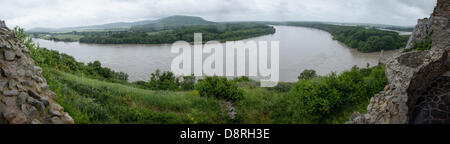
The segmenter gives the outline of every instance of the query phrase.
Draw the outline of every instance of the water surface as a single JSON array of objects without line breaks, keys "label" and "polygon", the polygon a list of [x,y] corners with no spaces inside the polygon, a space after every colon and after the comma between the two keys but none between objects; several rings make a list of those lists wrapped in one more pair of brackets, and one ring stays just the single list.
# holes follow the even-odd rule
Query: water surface
[{"label": "water surface", "polygon": [[[280,41],[280,80],[292,82],[297,80],[297,76],[305,69],[315,69],[319,75],[325,75],[331,72],[341,72],[345,70],[349,70],[352,66],[356,65],[360,67],[366,67],[368,63],[373,66],[377,64],[380,52],[370,53],[361,53],[349,48],[334,40],[330,34],[324,31],[309,28],[285,26],[275,26],[276,30],[275,34],[248,39],[258,41],[262,40],[269,41]],[[121,71],[129,74],[129,81],[145,80],[149,80],[151,73],[158,69],[165,71],[169,71],[172,60],[179,54],[174,54],[170,52],[171,45],[167,44],[159,44],[155,45],[143,44],[87,44],[75,42],[57,42],[40,39],[33,40],[38,43],[42,47],[44,47],[74,56],[76,60],[87,63],[98,60],[105,66],[117,71]],[[391,56],[397,51],[387,51],[384,56]]]}]

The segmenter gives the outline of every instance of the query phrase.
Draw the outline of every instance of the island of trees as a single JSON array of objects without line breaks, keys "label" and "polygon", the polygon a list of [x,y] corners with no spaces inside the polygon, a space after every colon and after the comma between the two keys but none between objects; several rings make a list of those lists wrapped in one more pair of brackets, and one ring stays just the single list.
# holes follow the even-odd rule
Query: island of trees
[{"label": "island of trees", "polygon": [[202,33],[203,41],[208,41],[215,40],[223,42],[225,41],[240,40],[275,33],[275,29],[271,26],[266,25],[262,24],[244,23],[227,23],[223,24],[198,25],[190,26],[186,26],[172,27],[164,28],[159,30],[151,29],[143,29],[139,28],[138,31],[131,31],[109,32],[98,32],[80,33],[85,36],[78,40],[82,43],[114,44],[155,44],[172,43],[179,40],[190,42],[194,42],[194,33]]}]

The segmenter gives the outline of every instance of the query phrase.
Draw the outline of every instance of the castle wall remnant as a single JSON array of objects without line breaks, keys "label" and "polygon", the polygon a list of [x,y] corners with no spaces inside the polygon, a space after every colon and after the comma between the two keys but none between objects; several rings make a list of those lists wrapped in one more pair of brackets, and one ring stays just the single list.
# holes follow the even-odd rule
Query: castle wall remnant
[{"label": "castle wall remnant", "polygon": [[73,119],[68,113],[64,111],[63,107],[56,103],[57,95],[49,89],[46,80],[42,76],[42,69],[34,64],[34,60],[30,56],[30,51],[16,37],[14,32],[7,28],[4,21],[0,21],[0,124],[45,124],[49,123],[54,124],[70,124],[74,123]]}]

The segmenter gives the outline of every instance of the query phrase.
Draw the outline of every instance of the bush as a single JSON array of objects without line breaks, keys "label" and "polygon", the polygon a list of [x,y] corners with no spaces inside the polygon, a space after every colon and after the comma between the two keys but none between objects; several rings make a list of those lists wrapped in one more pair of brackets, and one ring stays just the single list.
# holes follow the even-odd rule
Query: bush
[{"label": "bush", "polygon": [[312,122],[324,122],[327,120],[331,119],[337,114],[346,109],[353,107],[358,104],[369,100],[371,96],[372,96],[383,89],[387,82],[384,71],[384,67],[365,68],[360,70],[359,68],[355,67],[348,71],[344,72],[339,75],[333,73],[327,76],[323,76],[312,79],[303,79],[298,81],[287,95],[283,98],[285,103],[291,103],[289,104],[294,107],[290,108],[286,108],[293,110],[290,112],[307,121]]},{"label": "bush", "polygon": [[304,79],[310,79],[316,77],[317,75],[315,70],[311,70],[307,69],[303,71],[298,78],[299,80]]},{"label": "bush", "polygon": [[147,87],[153,90],[177,90],[179,86],[179,79],[175,77],[175,75],[171,72],[164,72],[161,74],[160,70],[156,70],[156,72],[151,74],[151,76],[150,80],[147,85]]},{"label": "bush", "polygon": [[184,90],[193,90],[195,85],[196,79],[194,75],[193,74],[189,76],[183,76],[183,80],[180,85],[182,86],[180,87]]},{"label": "bush", "polygon": [[241,76],[243,77],[238,77],[233,79],[233,81],[238,82],[250,82],[251,81],[249,77],[247,76]]},{"label": "bush", "polygon": [[279,92],[289,92],[292,88],[294,84],[295,83],[284,82],[280,82],[274,87],[268,88],[269,90],[273,90]]},{"label": "bush", "polygon": [[205,79],[199,80],[198,84],[194,87],[198,92],[199,90],[200,96],[207,97],[213,97],[226,100],[235,101],[239,100],[243,98],[243,89],[239,88],[236,82],[228,79],[224,77],[220,77],[215,76],[211,77],[206,77]]}]

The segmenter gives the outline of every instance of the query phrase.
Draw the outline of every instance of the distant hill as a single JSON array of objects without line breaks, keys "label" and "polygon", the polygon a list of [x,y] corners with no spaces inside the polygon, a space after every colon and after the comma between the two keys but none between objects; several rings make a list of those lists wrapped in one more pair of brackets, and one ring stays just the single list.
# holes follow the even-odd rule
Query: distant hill
[{"label": "distant hill", "polygon": [[88,31],[105,30],[124,29],[128,29],[134,26],[140,25],[144,25],[156,22],[153,20],[143,20],[145,21],[129,22],[121,22],[98,25],[86,26],[75,27],[57,28],[33,28],[26,31],[29,32],[62,32],[81,31]]},{"label": "distant hill", "polygon": [[134,26],[131,28],[132,30],[145,31],[157,30],[166,28],[170,28],[183,26],[202,25],[206,25],[219,24],[215,22],[208,21],[200,17],[190,16],[185,16],[175,15],[177,16],[172,16],[164,18],[157,20],[153,23],[148,24],[144,25],[140,25]]},{"label": "distant hill", "polygon": [[34,28],[26,31],[29,32],[60,32],[83,31],[89,31],[110,30],[121,30],[133,28],[134,29],[149,29],[147,28],[155,29],[159,29],[167,27],[189,26],[194,25],[203,25],[216,24],[215,22],[207,21],[200,17],[175,15],[177,16],[172,16],[156,20],[148,20],[133,22],[121,22],[105,24],[101,25],[85,26],[78,27],[56,28]]}]

